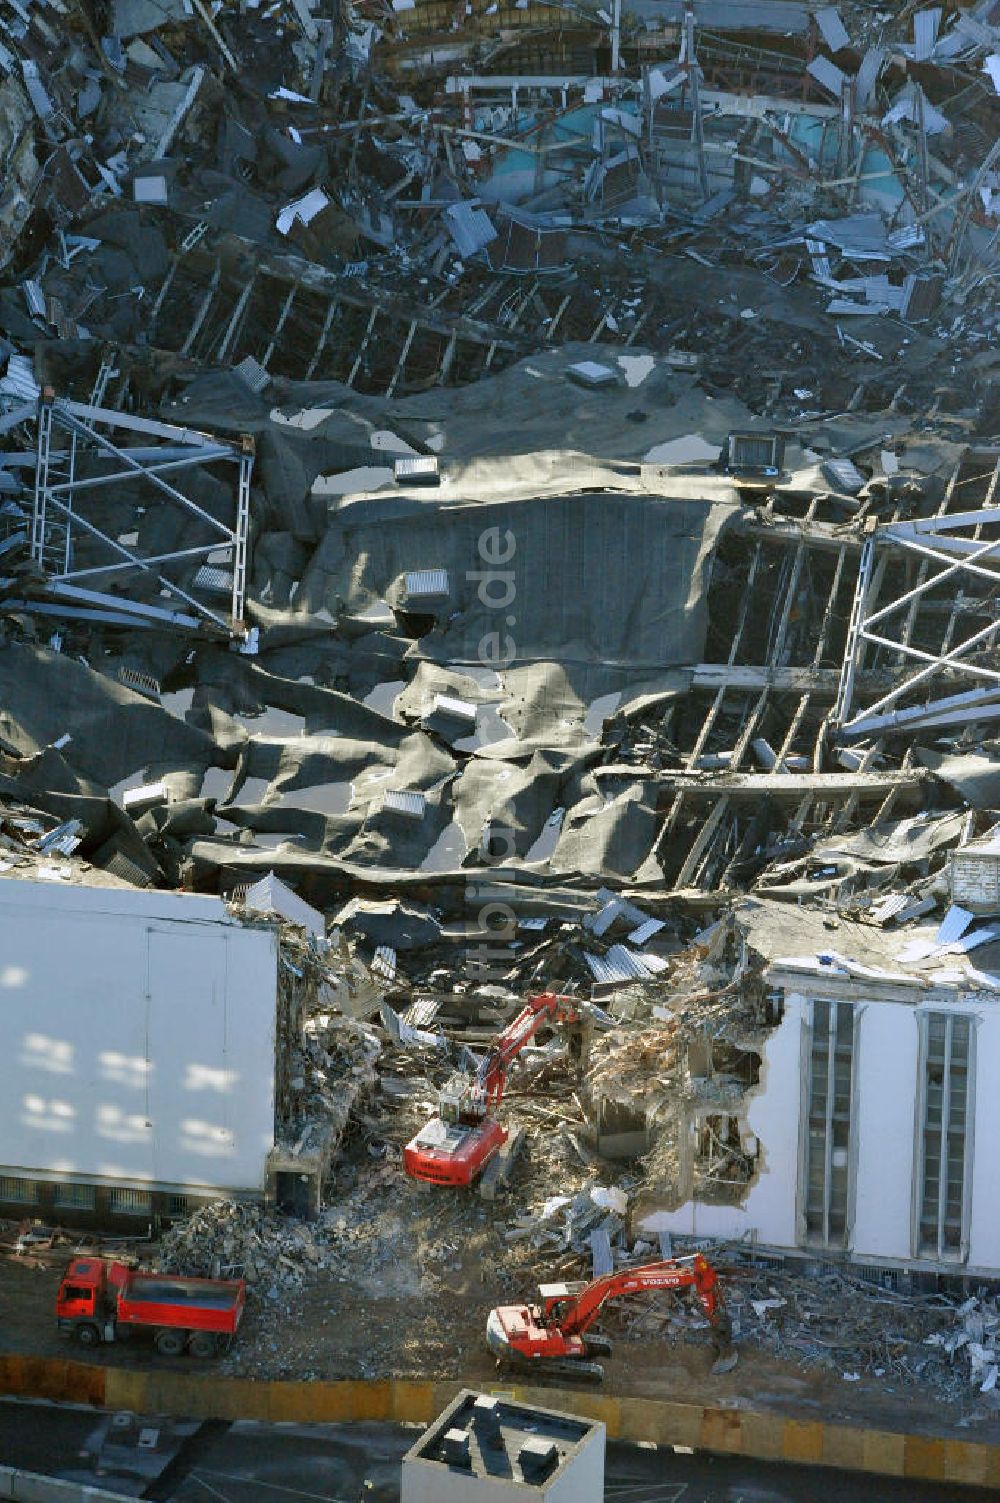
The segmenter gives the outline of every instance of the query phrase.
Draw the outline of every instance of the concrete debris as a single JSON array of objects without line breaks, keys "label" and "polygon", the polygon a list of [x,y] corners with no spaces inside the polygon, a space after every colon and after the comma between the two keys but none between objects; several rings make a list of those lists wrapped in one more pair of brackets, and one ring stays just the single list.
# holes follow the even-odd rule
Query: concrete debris
[{"label": "concrete debris", "polygon": [[323,1256],[312,1229],[305,1223],[290,1224],[256,1205],[217,1200],[168,1231],[160,1241],[159,1254],[163,1270],[199,1277],[244,1277],[257,1294],[267,1296],[273,1291],[301,1284],[306,1268],[318,1264]]}]

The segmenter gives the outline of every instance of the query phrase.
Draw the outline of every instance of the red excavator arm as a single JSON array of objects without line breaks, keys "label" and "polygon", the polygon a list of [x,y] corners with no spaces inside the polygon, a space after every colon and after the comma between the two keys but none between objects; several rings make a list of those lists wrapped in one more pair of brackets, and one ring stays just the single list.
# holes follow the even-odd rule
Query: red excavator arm
[{"label": "red excavator arm", "polygon": [[568,1298],[555,1293],[543,1293],[543,1315],[566,1336],[584,1334],[594,1321],[605,1303],[622,1295],[651,1290],[693,1288],[711,1324],[717,1326],[723,1307],[717,1273],[702,1254],[698,1254],[688,1263],[668,1260],[614,1273],[595,1280]]},{"label": "red excavator arm", "polygon": [[531,997],[516,1018],[503,1029],[479,1064],[477,1071],[477,1080],[483,1092],[486,1111],[494,1110],[500,1105],[511,1064],[544,1024],[551,1023],[574,1023],[579,1021],[581,1014],[570,998],[553,993],[542,993]]}]

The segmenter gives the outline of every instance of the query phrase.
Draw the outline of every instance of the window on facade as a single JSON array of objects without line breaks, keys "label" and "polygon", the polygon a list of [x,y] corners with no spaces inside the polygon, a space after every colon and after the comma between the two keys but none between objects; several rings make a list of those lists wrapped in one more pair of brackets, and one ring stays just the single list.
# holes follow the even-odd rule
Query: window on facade
[{"label": "window on facade", "polygon": [[61,1184],[56,1187],[54,1201],[55,1207],[85,1210],[93,1209],[96,1201],[95,1189],[92,1185],[82,1184]]},{"label": "window on facade", "polygon": [[972,1115],[970,1098],[972,1035],[970,1018],[947,1013],[924,1013],[920,1017],[923,1070],[922,1115],[918,1145],[919,1163],[919,1222],[916,1254],[944,1260],[964,1257],[967,1128]]},{"label": "window on facade", "polygon": [[38,1199],[38,1191],[37,1182],[14,1176],[0,1176],[0,1201],[24,1204],[36,1204]]},{"label": "window on facade", "polygon": [[806,1241],[832,1248],[841,1248],[847,1245],[854,1020],[852,1004],[817,1000],[812,1003],[812,1023],[808,1081],[808,1103],[804,1154],[804,1208]]},{"label": "window on facade", "polygon": [[118,1188],[111,1190],[109,1198],[109,1209],[112,1213],[131,1215],[149,1215],[152,1211],[152,1197],[150,1192],[126,1188]]},{"label": "window on facade", "polygon": [[167,1211],[169,1215],[182,1216],[186,1216],[189,1211],[189,1200],[187,1196],[182,1194],[171,1194],[168,1198]]}]

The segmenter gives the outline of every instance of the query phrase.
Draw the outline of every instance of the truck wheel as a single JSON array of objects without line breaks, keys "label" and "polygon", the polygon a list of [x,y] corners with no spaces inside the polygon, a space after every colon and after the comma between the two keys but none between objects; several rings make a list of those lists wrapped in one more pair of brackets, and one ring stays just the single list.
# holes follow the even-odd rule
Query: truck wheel
[{"label": "truck wheel", "polygon": [[174,1357],[182,1354],[185,1346],[185,1333],[179,1330],[167,1329],[162,1329],[156,1333],[155,1340],[156,1349],[161,1355]]},{"label": "truck wheel", "polygon": [[215,1355],[216,1349],[216,1343],[214,1335],[208,1332],[196,1332],[190,1339],[188,1346],[192,1356],[199,1359],[207,1359]]},{"label": "truck wheel", "polygon": [[80,1346],[87,1348],[96,1347],[100,1342],[100,1333],[97,1327],[91,1324],[80,1324],[75,1331],[75,1339]]}]

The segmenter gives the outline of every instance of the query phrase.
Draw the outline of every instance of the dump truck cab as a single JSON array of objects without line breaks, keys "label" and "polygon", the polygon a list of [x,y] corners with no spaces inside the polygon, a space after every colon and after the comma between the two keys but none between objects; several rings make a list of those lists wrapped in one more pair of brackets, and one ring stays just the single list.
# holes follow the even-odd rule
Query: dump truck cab
[{"label": "dump truck cab", "polygon": [[65,1271],[56,1296],[56,1316],[60,1334],[74,1337],[82,1345],[96,1345],[103,1340],[113,1340],[118,1292],[127,1280],[127,1271],[124,1265],[94,1257],[71,1260]]}]

